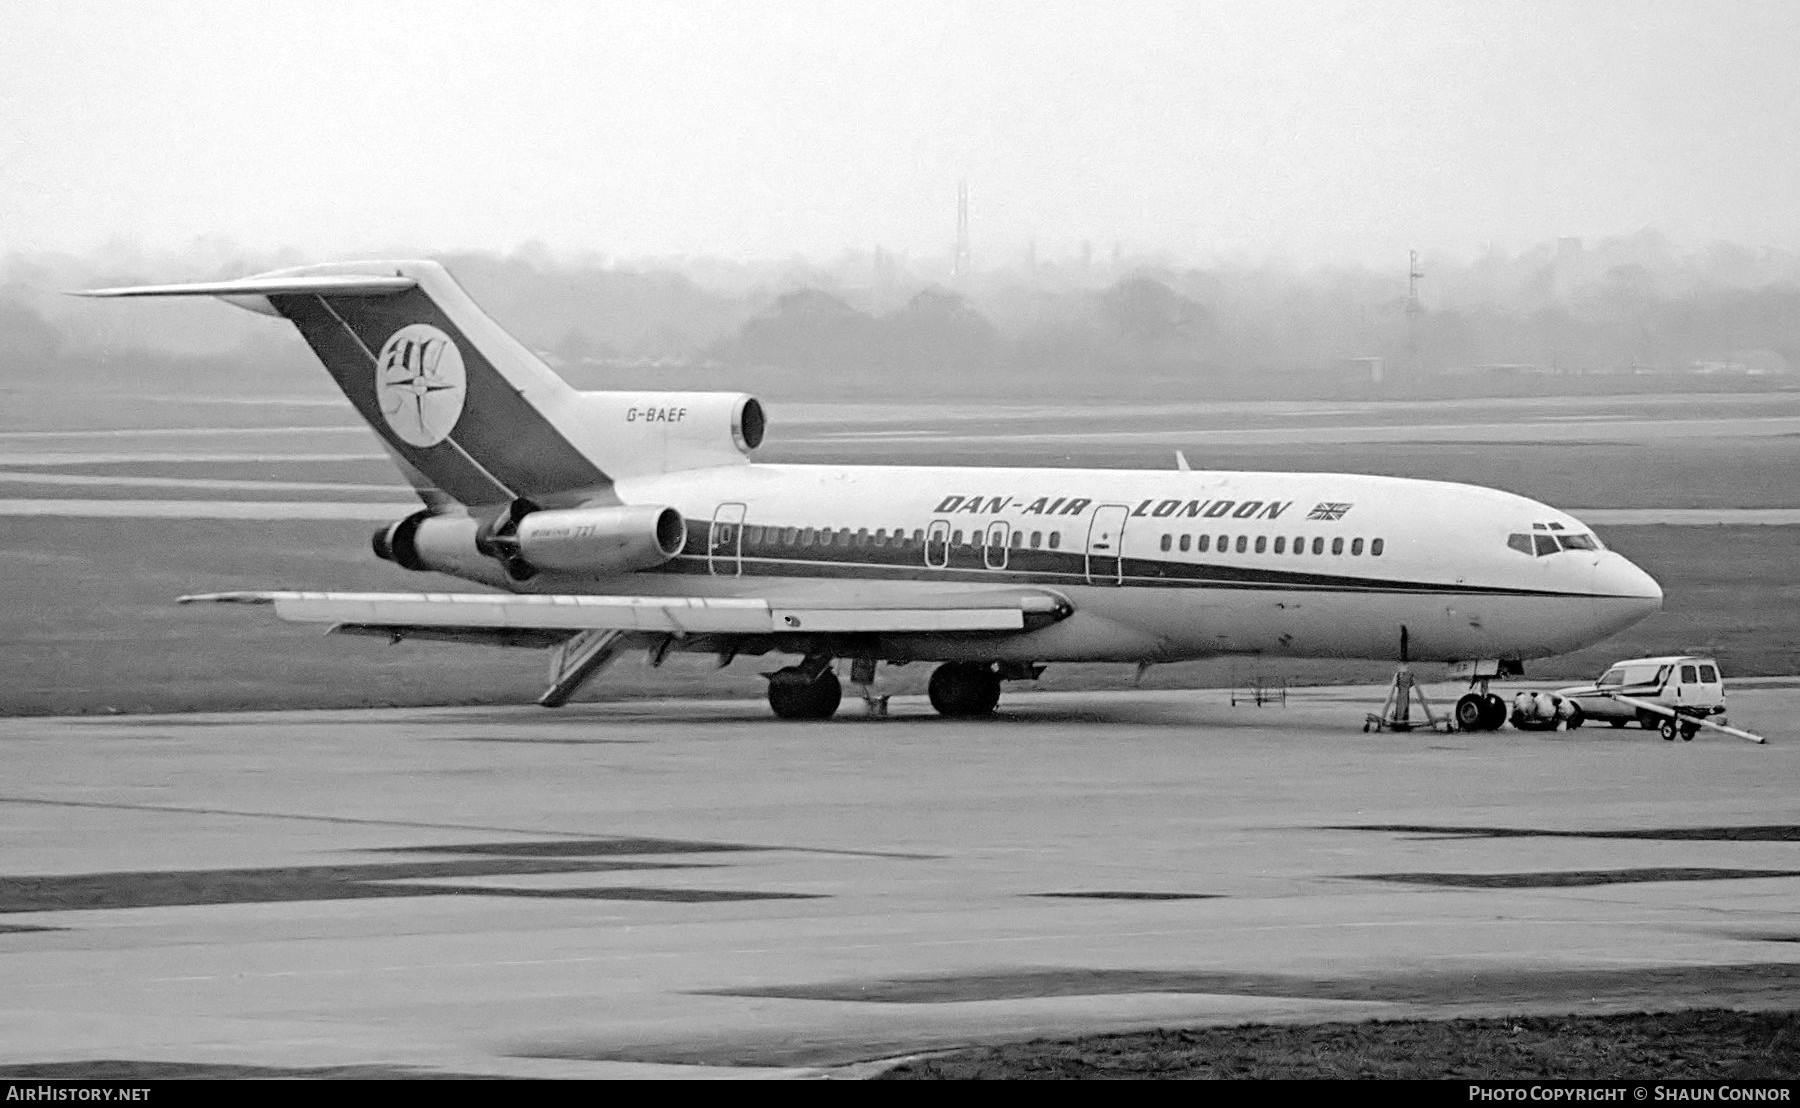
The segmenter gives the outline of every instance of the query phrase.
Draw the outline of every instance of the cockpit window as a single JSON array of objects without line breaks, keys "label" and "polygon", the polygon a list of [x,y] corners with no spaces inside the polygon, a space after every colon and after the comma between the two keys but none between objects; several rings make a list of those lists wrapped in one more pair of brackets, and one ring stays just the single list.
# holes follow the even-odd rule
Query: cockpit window
[{"label": "cockpit window", "polygon": [[[1564,532],[1560,534],[1551,534],[1541,529],[1529,534],[1521,533],[1510,534],[1507,539],[1507,547],[1534,557],[1541,557],[1567,550],[1597,551],[1603,549],[1597,538],[1590,534]],[[1534,528],[1543,528],[1543,524],[1533,524]]]}]

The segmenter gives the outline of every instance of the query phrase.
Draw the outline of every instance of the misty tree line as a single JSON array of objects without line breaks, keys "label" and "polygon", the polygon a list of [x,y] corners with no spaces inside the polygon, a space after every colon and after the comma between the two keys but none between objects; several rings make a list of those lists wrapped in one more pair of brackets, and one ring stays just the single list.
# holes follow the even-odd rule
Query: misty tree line
[{"label": "misty tree line", "polygon": [[[1492,253],[1470,264],[1430,263],[1417,307],[1408,304],[1404,275],[1360,269],[1229,265],[1182,267],[1142,258],[1116,268],[1046,265],[932,280],[876,255],[848,254],[832,263],[750,267],[699,260],[632,269],[600,261],[560,261],[539,250],[442,258],[479,302],[580,386],[751,387],[825,396],[945,394],[1028,395],[1034,390],[1253,395],[1339,394],[1369,387],[1369,358],[1382,359],[1389,388],[1520,374],[1680,374],[1702,366],[1775,374],[1800,366],[1800,257],[1724,246],[1683,253],[1647,232],[1587,247],[1569,240],[1512,256]],[[306,354],[288,332],[251,317],[107,318],[106,306],[45,295],[47,286],[169,279],[169,272],[102,272],[92,264],[11,259],[0,287],[0,379],[18,384],[53,364],[98,376],[147,359],[169,375],[201,375],[249,363],[268,372],[251,377],[286,380]],[[267,267],[237,261],[189,277],[231,276]]]}]

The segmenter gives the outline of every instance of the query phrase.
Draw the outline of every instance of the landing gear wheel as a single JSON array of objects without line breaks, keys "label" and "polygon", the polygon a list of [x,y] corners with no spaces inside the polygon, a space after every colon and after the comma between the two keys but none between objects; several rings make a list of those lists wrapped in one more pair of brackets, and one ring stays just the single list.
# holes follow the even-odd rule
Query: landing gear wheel
[{"label": "landing gear wheel", "polygon": [[1461,697],[1456,703],[1454,710],[1454,720],[1459,731],[1471,732],[1486,729],[1486,723],[1489,713],[1485,700],[1480,694],[1470,693]]},{"label": "landing gear wheel", "polygon": [[786,719],[828,719],[835,713],[841,701],[842,694],[841,685],[835,674],[827,670],[810,681],[800,667],[785,667],[769,677],[768,698],[771,708],[778,717]]},{"label": "landing gear wheel", "polygon": [[1666,741],[1673,741],[1677,733],[1677,725],[1673,719],[1665,719],[1658,726],[1658,730],[1662,738]]},{"label": "landing gear wheel", "polygon": [[947,717],[974,717],[990,715],[994,710],[1000,697],[1000,679],[991,666],[977,663],[947,663],[934,671],[928,683],[929,700],[936,711]]},{"label": "landing gear wheel", "polygon": [[1499,695],[1488,693],[1482,696],[1483,705],[1485,710],[1483,715],[1482,730],[1498,731],[1506,720],[1508,712],[1505,702]]}]

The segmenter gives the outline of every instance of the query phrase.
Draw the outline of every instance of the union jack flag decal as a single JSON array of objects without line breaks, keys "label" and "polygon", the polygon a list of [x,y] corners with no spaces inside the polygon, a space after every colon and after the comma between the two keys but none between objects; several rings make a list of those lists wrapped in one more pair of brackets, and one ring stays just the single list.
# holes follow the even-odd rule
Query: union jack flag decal
[{"label": "union jack flag decal", "polygon": [[1310,511],[1307,517],[1308,521],[1338,521],[1349,511],[1353,504],[1338,502],[1321,502]]}]

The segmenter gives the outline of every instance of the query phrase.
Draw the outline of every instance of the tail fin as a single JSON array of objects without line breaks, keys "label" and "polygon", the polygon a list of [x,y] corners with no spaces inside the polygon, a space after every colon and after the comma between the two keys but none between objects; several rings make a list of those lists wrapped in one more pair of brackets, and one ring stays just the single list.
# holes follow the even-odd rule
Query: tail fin
[{"label": "tail fin", "polygon": [[83,296],[208,295],[293,322],[356,409],[403,463],[464,505],[495,505],[524,498],[548,507],[612,498],[610,478],[581,447],[582,396],[486,315],[440,265],[427,261],[317,264],[234,281],[92,290]]}]

